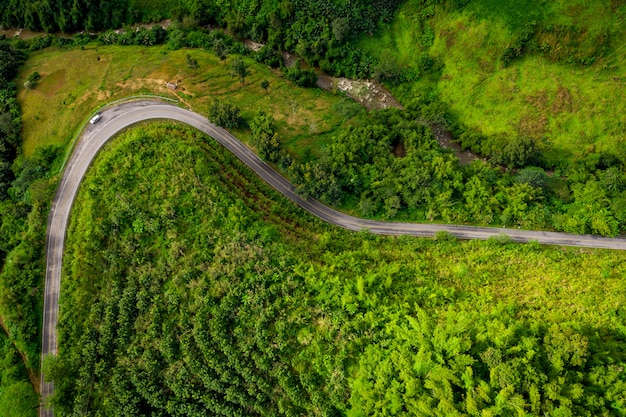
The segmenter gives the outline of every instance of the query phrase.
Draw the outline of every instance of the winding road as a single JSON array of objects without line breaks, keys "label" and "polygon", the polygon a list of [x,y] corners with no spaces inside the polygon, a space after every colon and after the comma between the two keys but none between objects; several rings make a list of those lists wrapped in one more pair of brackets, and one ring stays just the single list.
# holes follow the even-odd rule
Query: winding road
[{"label": "winding road", "polygon": [[[64,242],[70,211],[81,181],[95,156],[105,143],[125,128],[146,120],[163,119],[174,120],[191,126],[211,136],[240,159],[273,187],[305,210],[323,220],[343,228],[356,231],[367,230],[374,234],[389,235],[407,235],[429,237],[440,231],[445,231],[461,239],[485,239],[503,234],[508,235],[513,241],[520,242],[536,241],[542,244],[626,250],[626,238],[610,238],[588,235],[574,235],[562,233],[449,225],[386,222],[361,219],[336,211],[312,199],[305,200],[295,192],[295,187],[227,131],[216,126],[200,115],[173,105],[155,101],[144,100],[124,103],[103,111],[101,121],[94,125],[87,125],[65,169],[49,214],[47,233],[47,264],[45,286],[42,345],[42,360],[48,355],[57,353],[57,328],[60,288]],[[41,394],[44,401],[53,391],[53,385],[45,382],[43,373],[41,379]],[[52,417],[52,409],[41,406],[39,416]]]}]

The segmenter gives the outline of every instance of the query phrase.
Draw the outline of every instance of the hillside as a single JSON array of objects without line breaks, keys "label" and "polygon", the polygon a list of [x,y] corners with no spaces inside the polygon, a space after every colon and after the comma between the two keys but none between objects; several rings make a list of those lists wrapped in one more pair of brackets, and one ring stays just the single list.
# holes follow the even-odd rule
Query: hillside
[{"label": "hillside", "polygon": [[63,282],[60,356],[49,368],[57,388],[55,412],[61,415],[98,410],[108,415],[304,415],[389,415],[487,413],[503,415],[522,410],[529,415],[623,415],[624,367],[623,279],[626,263],[623,253],[549,248],[500,242],[457,242],[442,235],[439,240],[383,238],[337,230],[321,224],[281,198],[209,139],[189,129],[167,124],[137,128],[112,142],[96,161],[83,186],[72,217]]},{"label": "hillside", "polygon": [[[462,243],[443,233],[432,239],[385,238],[336,230],[300,212],[198,132],[167,123],[134,127],[108,146],[87,176],[73,214],[63,280],[60,356],[43,365],[39,359],[46,220],[64,160],[82,126],[100,106],[134,94],[158,94],[205,115],[227,128],[295,184],[298,192],[357,216],[394,221],[434,222],[614,235],[626,233],[626,149],[625,145],[626,1],[462,0],[308,1],[192,0],[38,1],[0,0],[0,25],[56,32],[26,40],[0,38],[0,322],[6,331],[0,337],[0,414],[35,415],[37,376],[42,365],[58,386],[54,410],[61,416],[90,412],[108,415],[495,415],[626,415],[624,276],[626,259],[621,253],[512,244],[504,239]],[[342,77],[381,80],[403,107],[367,112],[335,87],[315,88],[316,70]],[[440,146],[442,136],[475,153],[474,163],[460,163],[453,152]],[[286,69],[281,54],[296,55],[297,66]],[[168,19],[169,27],[130,26]],[[256,52],[245,47],[243,40],[265,44]]]},{"label": "hillside", "polygon": [[624,159],[624,128],[626,108],[622,98],[626,92],[626,79],[622,76],[626,71],[626,1],[554,1],[530,0],[521,2],[482,0],[465,1],[463,7],[452,7],[449,2],[430,2],[407,0],[397,12],[393,23],[386,25],[375,38],[363,38],[359,45],[381,61],[375,73],[398,87],[394,90],[405,102],[427,90],[436,95],[448,106],[450,119],[465,126],[456,133],[464,145],[480,153],[490,155],[496,150],[491,142],[504,143],[520,136],[531,138],[538,143],[542,154],[540,164],[563,173],[576,161],[591,161],[600,158]]}]

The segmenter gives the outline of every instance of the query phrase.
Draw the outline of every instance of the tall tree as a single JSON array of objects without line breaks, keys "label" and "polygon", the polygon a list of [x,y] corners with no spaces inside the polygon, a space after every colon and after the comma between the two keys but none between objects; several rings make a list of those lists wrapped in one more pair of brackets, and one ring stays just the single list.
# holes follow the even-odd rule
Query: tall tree
[{"label": "tall tree", "polygon": [[231,69],[230,73],[233,78],[237,78],[238,77],[241,83],[241,86],[244,86],[245,82],[245,78],[249,75],[248,67],[242,59],[238,57],[233,60],[230,65],[230,69]]}]

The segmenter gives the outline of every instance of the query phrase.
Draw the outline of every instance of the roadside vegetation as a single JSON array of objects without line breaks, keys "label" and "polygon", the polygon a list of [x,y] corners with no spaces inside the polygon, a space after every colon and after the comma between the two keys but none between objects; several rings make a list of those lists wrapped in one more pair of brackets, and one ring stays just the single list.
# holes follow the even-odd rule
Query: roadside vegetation
[{"label": "roadside vegetation", "polygon": [[[541,168],[543,161],[541,146],[532,138],[525,137],[492,139],[488,143],[467,130],[459,136],[477,146],[488,146],[492,159],[502,165],[493,167],[481,160],[467,166],[459,165],[453,154],[438,145],[430,129],[449,126],[448,106],[435,95],[422,92],[413,96],[404,111],[391,109],[366,113],[342,97],[319,89],[298,88],[274,70],[244,57],[247,51],[220,33],[177,29],[169,30],[167,37],[154,35],[153,30],[144,29],[143,33],[160,39],[165,45],[152,47],[87,44],[83,48],[55,49],[33,53],[22,73],[26,83],[30,74],[41,74],[36,89],[21,89],[18,97],[24,104],[24,153],[43,145],[67,146],[75,131],[62,129],[66,125],[79,127],[85,116],[77,109],[97,107],[98,103],[134,94],[157,93],[175,98],[235,133],[254,147],[261,157],[278,166],[296,185],[303,195],[317,198],[358,215],[392,220],[433,221],[543,229],[614,236],[623,231],[626,220],[626,176],[623,169],[626,154],[595,153],[586,159],[569,165],[566,171],[550,175]],[[119,34],[100,35],[100,43],[126,43]],[[143,32],[131,32],[128,42],[142,42]],[[220,58],[221,47],[215,50],[216,41],[232,53]],[[172,41],[176,46],[197,45],[199,49],[172,49]],[[166,88],[168,82],[177,83],[177,90]]]},{"label": "roadside vegetation", "polygon": [[223,153],[213,140],[187,128],[162,123],[135,128],[108,144],[84,180],[73,212],[63,276],[59,357],[46,365],[56,387],[55,411],[59,416],[96,411],[112,416],[133,415],[342,415],[355,416],[429,414],[625,415],[624,296],[623,279],[626,261],[622,252],[555,248],[513,244],[505,240],[459,242],[443,233],[435,239],[389,238],[346,232],[320,223],[276,194],[231,156]]},{"label": "roadside vegetation", "polygon": [[[389,0],[376,2],[208,0],[159,1],[136,0],[52,2],[0,0],[0,26],[25,26],[38,31],[84,32],[69,36],[45,35],[26,41],[0,39],[0,321],[7,333],[0,391],[0,415],[6,396],[33,404],[24,374],[16,369],[12,347],[18,351],[35,385],[38,364],[46,220],[62,161],[82,123],[104,103],[135,94],[156,94],[172,98],[232,131],[293,181],[301,194],[323,200],[353,214],[375,218],[535,228],[613,236],[626,231],[626,149],[623,144],[626,2],[602,1]],[[624,261],[621,254],[512,245],[505,240],[457,243],[444,234],[435,240],[378,238],[333,230],[305,216],[194,132],[168,125],[133,130],[105,160],[113,174],[93,173],[83,191],[72,233],[80,236],[70,249],[76,257],[65,274],[77,277],[66,300],[78,310],[63,317],[67,353],[49,366],[59,387],[58,408],[68,413],[100,408],[119,414],[194,412],[211,402],[213,412],[228,415],[396,415],[428,411],[440,415],[524,412],[535,415],[624,415],[623,292]],[[339,93],[315,89],[315,67],[337,76],[380,79],[405,107],[368,113]],[[445,133],[482,158],[464,167],[436,142],[432,130]],[[298,55],[296,67],[283,68],[282,52]],[[242,38],[266,44],[255,53],[245,48]],[[169,27],[130,26],[170,18]],[[161,137],[169,157],[149,143]],[[130,143],[141,144],[133,157]]]},{"label": "roadside vegetation", "polygon": [[[321,141],[343,121],[341,114],[331,110],[343,107],[345,99],[316,89],[298,88],[266,66],[239,55],[230,55],[223,61],[209,51],[201,49],[187,49],[173,50],[167,45],[151,47],[89,44],[82,49],[77,47],[45,49],[31,54],[22,71],[24,78],[35,71],[41,74],[39,85],[33,90],[20,89],[18,98],[23,108],[23,122],[24,154],[31,155],[37,147],[44,145],[59,145],[66,147],[89,114],[105,103],[136,94],[157,94],[177,100],[195,110],[208,115],[216,100],[238,108],[243,119],[251,119],[260,108],[273,116],[283,137],[288,137],[293,144],[292,149],[302,149],[301,142],[310,142],[313,134]],[[238,58],[248,67],[244,86],[239,78],[231,76],[231,63]],[[236,135],[245,140],[250,136],[245,129],[235,129]],[[272,80],[267,89],[262,88],[262,80]],[[168,82],[176,84],[177,90],[167,89]],[[188,57],[196,63],[197,67],[190,66]]]},{"label": "roadside vegetation", "polygon": [[31,416],[36,415],[37,398],[27,374],[24,365],[31,369],[38,369],[39,346],[37,338],[41,314],[40,288],[43,270],[42,255],[45,232],[45,208],[52,196],[45,191],[49,188],[45,178],[48,161],[45,149],[41,149],[30,161],[20,157],[20,141],[21,113],[16,97],[16,86],[13,80],[17,74],[18,68],[25,59],[25,54],[17,50],[5,39],[0,39],[0,324],[2,328],[0,332],[0,415]]},{"label": "roadside vegetation", "polygon": [[0,415],[15,417],[33,417],[37,415],[38,399],[33,387],[29,381],[25,366],[17,350],[10,339],[2,332],[0,332]]}]

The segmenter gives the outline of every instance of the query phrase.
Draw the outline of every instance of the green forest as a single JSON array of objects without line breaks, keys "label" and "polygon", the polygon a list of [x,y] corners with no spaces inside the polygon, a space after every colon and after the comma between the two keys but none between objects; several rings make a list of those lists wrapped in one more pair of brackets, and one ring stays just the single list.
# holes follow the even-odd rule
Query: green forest
[{"label": "green forest", "polygon": [[[626,257],[617,252],[513,244],[507,237],[464,243],[443,232],[431,239],[381,237],[337,230],[314,219],[277,194],[210,139],[177,124],[149,124],[133,128],[108,145],[89,172],[73,210],[63,272],[59,355],[40,364],[46,221],[70,142],[89,113],[124,93],[165,94],[231,131],[294,184],[298,192],[356,216],[383,220],[482,225],[614,236],[626,233],[626,77],[626,0],[383,0],[183,0],[74,0],[0,0],[0,29],[26,28],[36,33],[23,39],[0,36],[0,326],[0,415],[36,416],[38,404],[38,376],[42,367],[55,384],[55,415],[160,416],[226,415],[425,416],[617,416],[626,415],[625,326]],[[375,81],[398,105],[366,111],[336,87],[341,77]],[[451,146],[441,147],[441,136],[472,155],[473,162],[460,162]],[[184,80],[178,92],[156,88],[161,78]],[[336,77],[326,92],[317,87],[318,75]],[[66,62],[66,69],[51,71],[45,62]],[[156,70],[137,76],[136,62]],[[40,109],[60,107],[58,120]],[[296,66],[286,68],[284,54],[295,56]],[[80,69],[90,77],[71,79]]]},{"label": "green forest", "polygon": [[194,131],[169,124],[140,127],[117,138],[99,157],[84,184],[74,209],[64,275],[62,312],[60,353],[49,369],[56,386],[55,412],[65,415],[99,412],[103,415],[216,415],[239,416],[262,415],[446,415],[626,415],[623,304],[626,263],[622,253],[511,244],[506,241],[460,242],[443,234],[434,239],[388,238],[336,230],[305,215],[270,189],[213,142]]}]

